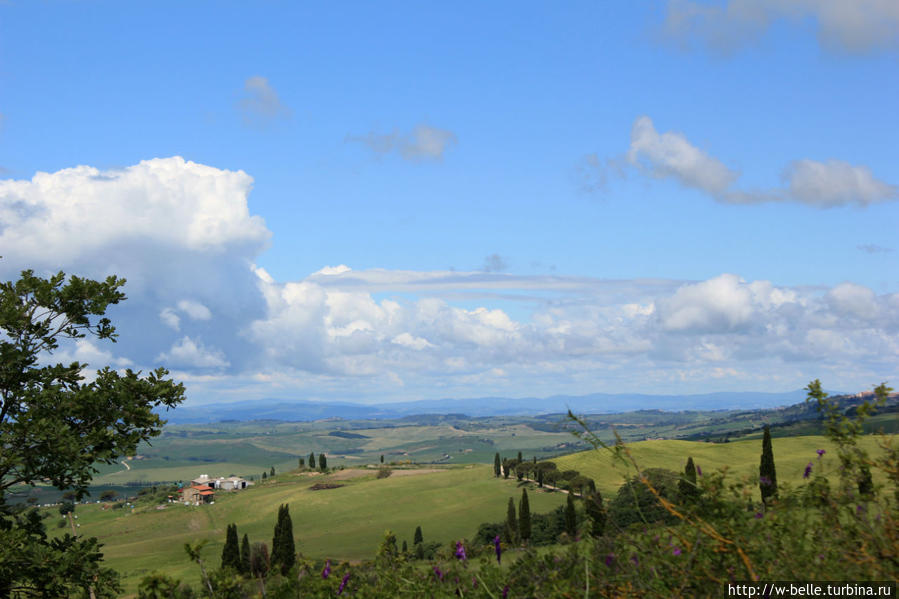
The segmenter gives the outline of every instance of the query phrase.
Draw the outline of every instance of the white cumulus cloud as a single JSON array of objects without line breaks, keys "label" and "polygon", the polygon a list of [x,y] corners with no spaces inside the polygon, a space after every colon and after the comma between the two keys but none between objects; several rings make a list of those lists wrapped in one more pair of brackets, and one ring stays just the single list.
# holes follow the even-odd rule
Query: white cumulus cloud
[{"label": "white cumulus cloud", "polygon": [[208,348],[200,341],[185,336],[178,340],[168,351],[160,353],[156,360],[177,367],[191,367],[203,369],[221,369],[229,366],[229,362],[220,350]]}]

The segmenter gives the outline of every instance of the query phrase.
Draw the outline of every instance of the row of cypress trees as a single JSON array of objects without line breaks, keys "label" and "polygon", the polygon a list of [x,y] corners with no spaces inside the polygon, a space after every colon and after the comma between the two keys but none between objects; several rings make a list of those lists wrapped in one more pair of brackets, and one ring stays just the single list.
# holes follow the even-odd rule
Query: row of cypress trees
[{"label": "row of cypress trees", "polygon": [[[323,472],[327,470],[327,458],[324,453],[320,453],[318,457],[318,468]],[[308,459],[308,467],[313,470],[316,469],[316,457],[314,452],[310,452]],[[298,464],[300,468],[304,468],[306,465],[306,461],[303,457],[298,459]],[[383,461],[383,455],[382,457],[382,463]]]},{"label": "row of cypress trees", "polygon": [[277,524],[275,525],[270,558],[267,548],[264,543],[257,543],[251,547],[248,537],[245,533],[242,542],[238,545],[238,534],[236,524],[228,524],[225,544],[223,548],[221,565],[222,569],[229,568],[243,575],[263,576],[270,570],[277,568],[285,575],[296,564],[296,550],[288,504],[283,504],[279,507]]}]

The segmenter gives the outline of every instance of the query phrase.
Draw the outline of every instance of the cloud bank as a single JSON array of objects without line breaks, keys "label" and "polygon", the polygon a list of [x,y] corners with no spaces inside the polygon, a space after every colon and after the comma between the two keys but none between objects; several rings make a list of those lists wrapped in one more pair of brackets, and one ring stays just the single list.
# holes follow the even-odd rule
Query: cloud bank
[{"label": "cloud bank", "polygon": [[[297,280],[277,281],[254,262],[271,237],[262,219],[249,213],[247,202],[253,180],[244,173],[198,165],[176,157],[146,161],[127,168],[103,171],[86,166],[35,175],[30,181],[0,180],[0,277],[12,280],[23,267],[50,273],[60,269],[96,279],[113,273],[128,277],[128,300],[110,311],[121,332],[121,343],[96,345],[88,340],[62,347],[57,357],[76,358],[97,367],[107,363],[145,368],[166,364],[197,393],[228,392],[237,396],[291,394],[306,396],[329,393],[345,398],[378,397],[382,399],[492,393],[518,394],[628,390],[651,392],[716,388],[795,388],[814,378],[825,378],[836,387],[852,389],[895,377],[899,356],[899,294],[876,294],[872,289],[849,282],[829,288],[792,288],[727,273],[702,281],[604,279],[542,275],[526,276],[500,272],[503,261],[489,255],[481,272],[356,270],[346,265],[328,266]],[[642,130],[632,148],[648,173],[726,192],[733,172],[679,136]]]}]

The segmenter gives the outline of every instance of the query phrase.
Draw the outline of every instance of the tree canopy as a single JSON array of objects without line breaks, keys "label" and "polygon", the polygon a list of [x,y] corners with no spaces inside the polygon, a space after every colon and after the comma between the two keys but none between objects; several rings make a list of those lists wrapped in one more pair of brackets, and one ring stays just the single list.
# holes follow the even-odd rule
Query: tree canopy
[{"label": "tree canopy", "polygon": [[49,541],[38,513],[9,504],[7,498],[19,488],[46,482],[61,490],[72,490],[77,500],[85,495],[97,463],[111,463],[134,452],[138,444],[160,434],[164,422],[154,410],[173,408],[184,399],[184,387],[165,377],[169,374],[162,367],[144,376],[129,369],[121,373],[104,366],[89,383],[82,372],[89,365],[75,362],[66,365],[52,362],[52,354],[64,342],[89,336],[116,342],[116,329],[105,315],[108,307],[127,299],[121,289],[126,280],[112,276],[101,282],[58,273],[46,279],[26,269],[18,280],[0,283],[0,447],[0,590],[0,596],[18,593],[64,596],[77,589],[85,591],[92,587],[97,596],[106,596],[118,589],[113,571],[101,567],[97,539],[77,539],[70,535]]}]

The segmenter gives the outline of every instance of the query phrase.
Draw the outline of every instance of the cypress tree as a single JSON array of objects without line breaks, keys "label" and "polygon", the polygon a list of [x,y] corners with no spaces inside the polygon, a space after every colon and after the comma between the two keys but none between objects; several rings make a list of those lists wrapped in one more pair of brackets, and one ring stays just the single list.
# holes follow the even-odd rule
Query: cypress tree
[{"label": "cypress tree", "polygon": [[272,563],[275,563],[278,550],[280,546],[281,542],[284,505],[282,503],[279,507],[277,521],[274,530],[271,553]]},{"label": "cypress tree", "polygon": [[607,516],[603,504],[603,500],[601,495],[598,491],[594,491],[585,498],[585,506],[587,515],[592,522],[590,530],[590,534],[595,538],[600,538],[603,534]]},{"label": "cypress tree", "polygon": [[299,458],[298,459],[298,467],[300,468],[304,468],[305,466],[305,459],[301,457]]},{"label": "cypress tree", "polygon": [[859,493],[862,497],[868,497],[873,494],[874,489],[873,484],[872,476],[870,468],[867,464],[861,464],[857,482]]},{"label": "cypress tree", "polygon": [[380,463],[383,464],[384,462],[384,456],[382,453],[380,456]]},{"label": "cypress tree", "polygon": [[522,489],[522,496],[519,507],[519,535],[522,541],[526,543],[531,538],[531,522],[529,508],[529,503],[526,489]]},{"label": "cypress tree", "polygon": [[275,476],[276,472],[275,473],[275,469],[273,465],[270,470],[270,476]]},{"label": "cypress tree", "polygon": [[494,460],[494,473],[497,478],[501,475],[501,460],[500,456],[498,452],[496,452]]},{"label": "cypress tree", "polygon": [[417,526],[414,533],[413,544],[421,544],[423,541],[423,536],[422,531],[420,526]]},{"label": "cypress tree", "polygon": [[517,461],[518,463],[522,463],[523,459],[522,453],[520,450],[517,455]]},{"label": "cypress tree", "polygon": [[769,426],[765,424],[762,446],[762,453],[760,463],[760,489],[763,502],[767,503],[768,499],[777,497],[777,484],[776,475],[770,431]]},{"label": "cypress tree", "polygon": [[577,532],[576,511],[575,509],[573,495],[569,492],[568,494],[565,512],[565,530],[568,535],[573,538]]},{"label": "cypress tree", "polygon": [[240,566],[239,570],[241,574],[247,575],[250,574],[251,564],[251,551],[247,533],[245,534],[242,540],[240,552]]},{"label": "cypress tree", "polygon": [[408,549],[407,542],[404,538],[402,545],[402,554],[405,555],[408,553]]},{"label": "cypress tree", "polygon": [[502,462],[502,466],[503,474],[504,479],[508,479],[510,472],[510,467],[509,460],[504,459]]},{"label": "cypress tree", "polygon": [[316,467],[315,455],[312,451],[309,456],[309,460],[308,461],[310,469],[315,469]]},{"label": "cypress tree", "polygon": [[537,472],[537,477],[538,487],[542,489],[544,482],[544,473],[543,469],[539,469]]},{"label": "cypress tree", "polygon": [[516,516],[514,501],[512,497],[510,497],[508,502],[505,534],[507,542],[511,544],[515,543],[518,533],[518,520]]},{"label": "cypress tree", "polygon": [[323,452],[319,456],[319,467],[320,471],[325,472],[327,469],[327,463],[326,456]]},{"label": "cypress tree", "polygon": [[696,469],[692,457],[688,457],[683,475],[678,484],[678,489],[681,500],[685,503],[693,502],[699,496],[699,490],[697,486],[697,478]]},{"label": "cypress tree", "polygon": [[236,524],[230,524],[227,526],[226,539],[222,554],[222,560],[221,569],[231,568],[237,571],[240,569],[240,554]]},{"label": "cypress tree", "polygon": [[294,566],[296,559],[296,555],[295,544],[293,534],[292,522],[290,517],[288,504],[284,504],[279,507],[279,515],[278,522],[275,527],[274,536],[272,546],[271,562],[273,567],[280,566],[281,573],[285,575]]},{"label": "cypress tree", "polygon": [[262,474],[262,478],[264,481],[267,477],[267,474],[268,473],[264,472]]}]

